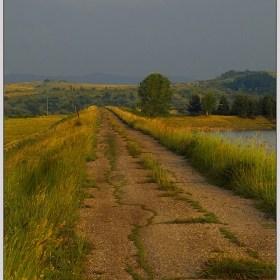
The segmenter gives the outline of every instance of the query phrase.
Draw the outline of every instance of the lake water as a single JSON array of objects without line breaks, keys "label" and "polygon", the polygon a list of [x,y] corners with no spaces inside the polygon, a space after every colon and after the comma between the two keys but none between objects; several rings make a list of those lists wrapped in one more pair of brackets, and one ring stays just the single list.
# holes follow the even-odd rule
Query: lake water
[{"label": "lake water", "polygon": [[221,131],[217,132],[220,133],[226,137],[229,137],[229,139],[234,139],[232,140],[239,139],[239,138],[247,142],[248,141],[256,141],[256,143],[260,143],[261,142],[270,150],[276,149],[277,141],[277,135],[276,130],[269,130],[253,131],[249,130],[243,131],[237,131],[227,130],[225,131]]}]

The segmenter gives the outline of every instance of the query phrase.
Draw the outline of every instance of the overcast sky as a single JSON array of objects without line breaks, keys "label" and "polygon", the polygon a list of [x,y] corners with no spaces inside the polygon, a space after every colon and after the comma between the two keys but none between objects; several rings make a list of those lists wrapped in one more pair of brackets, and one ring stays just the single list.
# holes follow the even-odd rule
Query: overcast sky
[{"label": "overcast sky", "polygon": [[159,72],[167,76],[173,76],[180,75],[200,79],[214,78],[229,70],[253,70],[276,71],[276,0],[23,0],[4,0],[4,74],[15,73],[46,75],[85,75],[97,72],[120,75],[133,76],[145,76],[154,72]]}]

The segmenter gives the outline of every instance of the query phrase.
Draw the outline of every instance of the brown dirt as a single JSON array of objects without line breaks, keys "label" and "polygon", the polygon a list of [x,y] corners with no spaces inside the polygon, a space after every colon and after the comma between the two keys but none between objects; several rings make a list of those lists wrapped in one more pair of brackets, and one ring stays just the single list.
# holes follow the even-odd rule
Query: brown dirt
[{"label": "brown dirt", "polygon": [[[261,259],[276,263],[276,230],[275,222],[253,207],[254,201],[234,195],[231,191],[222,189],[208,183],[206,179],[192,168],[184,157],[174,154],[163,147],[155,140],[149,136],[129,128],[110,112],[103,110],[100,114],[101,123],[98,135],[97,155],[98,159],[88,164],[88,176],[95,178],[98,188],[86,189],[95,197],[85,199],[85,204],[91,206],[80,210],[81,220],[78,226],[78,232],[86,238],[95,247],[89,256],[85,275],[90,279],[123,280],[134,278],[125,270],[129,268],[142,279],[180,279],[193,279],[198,277],[201,267],[206,260],[222,252],[231,256],[248,256],[247,250],[251,249],[259,253]],[[130,156],[126,148],[126,140],[111,128],[107,119],[107,114],[126,130],[130,139],[138,141],[142,147],[142,155],[149,154],[154,159],[161,163],[162,167],[167,170],[170,177],[183,192],[180,196],[198,202],[203,209],[216,215],[221,223],[197,223],[169,224],[165,223],[177,219],[184,219],[202,217],[206,214],[197,210],[188,202],[164,196],[168,192],[158,189],[157,185],[148,181],[151,171],[143,169],[138,158]],[[145,270],[139,262],[138,249],[128,237],[136,226],[140,229],[139,238],[144,249],[144,260],[148,268]],[[108,146],[106,139],[113,136],[115,145],[115,163],[112,169],[112,163],[107,152]],[[225,238],[219,230],[223,227],[233,233],[244,246],[239,246]]]}]

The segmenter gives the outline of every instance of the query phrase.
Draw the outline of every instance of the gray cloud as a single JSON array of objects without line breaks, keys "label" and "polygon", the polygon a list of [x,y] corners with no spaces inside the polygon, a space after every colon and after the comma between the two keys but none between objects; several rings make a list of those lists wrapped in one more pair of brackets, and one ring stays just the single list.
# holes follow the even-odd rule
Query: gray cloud
[{"label": "gray cloud", "polygon": [[168,75],[184,75],[199,79],[212,78],[230,69],[241,70],[276,70],[276,0],[135,0],[82,0],[78,1],[70,0],[51,0],[47,1],[31,0],[4,0],[4,72],[56,75],[81,75],[97,72],[134,76],[145,75],[156,71]]}]

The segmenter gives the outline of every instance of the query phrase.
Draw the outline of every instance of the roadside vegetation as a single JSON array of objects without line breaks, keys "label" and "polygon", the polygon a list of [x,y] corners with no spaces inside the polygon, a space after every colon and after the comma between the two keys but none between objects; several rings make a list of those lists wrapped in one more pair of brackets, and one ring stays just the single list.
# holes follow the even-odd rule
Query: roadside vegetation
[{"label": "roadside vegetation", "polygon": [[107,107],[111,110],[127,123],[134,128],[150,134],[170,150],[183,155],[200,171],[206,175],[210,180],[222,187],[234,190],[235,192],[244,196],[254,198],[260,201],[258,207],[274,216],[276,213],[276,158],[275,151],[268,152],[262,144],[258,144],[252,140],[249,144],[244,145],[243,140],[230,141],[217,134],[213,134],[197,130],[191,131],[183,131],[176,129],[172,126],[164,124],[161,119],[153,119],[141,117],[115,107]]},{"label": "roadside vegetation", "polygon": [[4,219],[4,279],[28,279],[32,280],[39,279],[82,279],[83,262],[88,249],[84,240],[75,233],[75,225],[77,221],[79,207],[83,207],[83,200],[85,193],[82,186],[87,184],[86,171],[86,163],[88,158],[94,158],[94,149],[97,114],[97,107],[92,107],[81,112],[79,118],[74,116],[39,135],[35,138],[31,137],[21,141],[5,153],[4,158],[4,208],[5,214]]},{"label": "roadside vegetation", "polygon": [[267,279],[274,278],[276,274],[276,267],[274,264],[265,262],[260,260],[257,260],[246,257],[235,257],[229,256],[225,254],[221,254],[214,258],[211,258],[205,262],[200,277],[208,279]]}]

